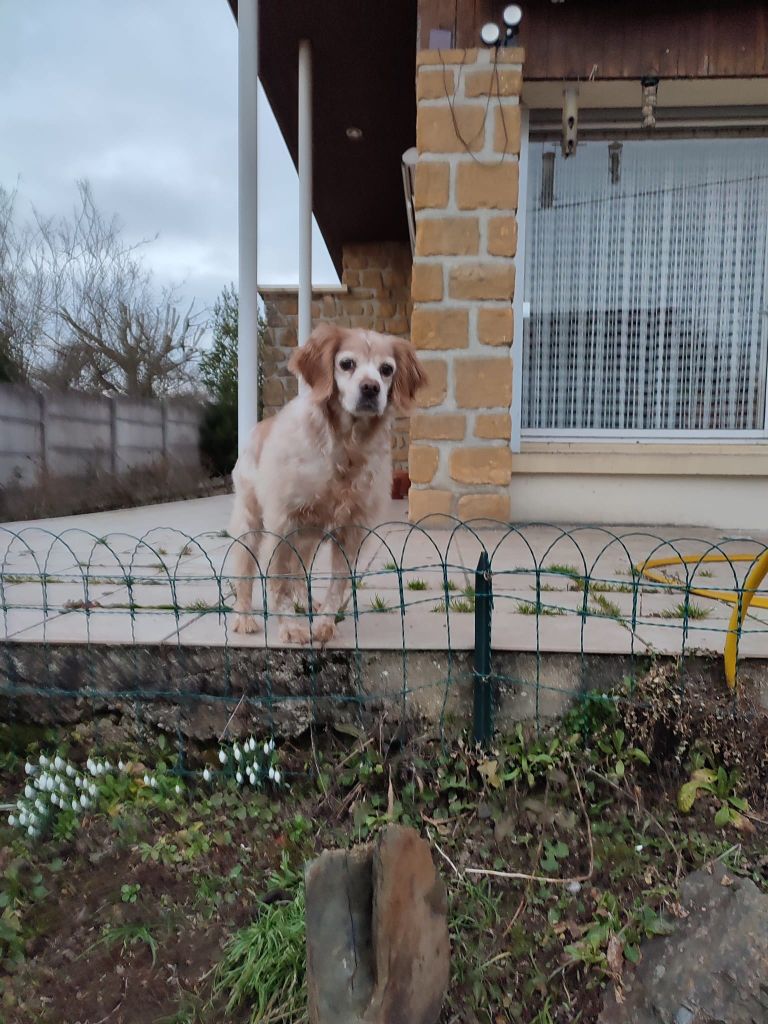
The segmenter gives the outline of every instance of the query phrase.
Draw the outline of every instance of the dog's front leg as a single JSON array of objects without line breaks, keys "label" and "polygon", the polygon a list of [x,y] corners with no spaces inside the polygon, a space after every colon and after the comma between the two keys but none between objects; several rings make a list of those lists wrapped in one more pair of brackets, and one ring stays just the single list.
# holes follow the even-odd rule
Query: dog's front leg
[{"label": "dog's front leg", "polygon": [[365,533],[360,528],[347,528],[337,531],[331,541],[331,580],[322,606],[313,623],[313,640],[322,645],[327,644],[336,633],[336,617],[343,606],[348,586],[351,587],[352,577],[356,570],[359,553]]}]

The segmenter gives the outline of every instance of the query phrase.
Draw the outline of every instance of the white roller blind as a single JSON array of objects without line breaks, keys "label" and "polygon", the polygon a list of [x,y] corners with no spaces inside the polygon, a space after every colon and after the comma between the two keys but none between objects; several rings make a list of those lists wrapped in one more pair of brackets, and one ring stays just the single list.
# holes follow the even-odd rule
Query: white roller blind
[{"label": "white roller blind", "polygon": [[611,155],[608,142],[581,143],[576,155],[566,160],[551,144],[531,143],[527,210],[526,297],[531,307],[524,340],[523,429],[582,431],[762,431],[765,426],[766,382],[768,371],[768,139],[719,139],[713,140],[626,141]]}]

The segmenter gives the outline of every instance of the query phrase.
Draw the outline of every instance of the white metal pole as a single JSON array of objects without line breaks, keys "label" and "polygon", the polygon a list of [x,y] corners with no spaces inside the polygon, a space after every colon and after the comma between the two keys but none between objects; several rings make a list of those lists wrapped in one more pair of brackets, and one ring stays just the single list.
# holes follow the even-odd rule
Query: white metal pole
[{"label": "white metal pole", "polygon": [[311,303],[312,299],[312,59],[310,40],[302,39],[299,44],[298,77],[298,163],[299,185],[299,281],[298,304],[298,344],[304,344],[312,331]]},{"label": "white metal pole", "polygon": [[238,230],[239,234],[238,327],[238,448],[244,448],[251,430],[258,420],[259,394],[258,308],[257,274],[258,218],[257,161],[258,47],[258,0],[239,0],[238,7]]}]

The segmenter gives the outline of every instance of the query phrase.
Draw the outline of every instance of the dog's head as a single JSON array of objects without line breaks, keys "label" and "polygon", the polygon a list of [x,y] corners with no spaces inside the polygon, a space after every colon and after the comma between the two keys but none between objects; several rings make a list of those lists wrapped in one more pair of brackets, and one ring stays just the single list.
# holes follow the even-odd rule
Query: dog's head
[{"label": "dog's head", "polygon": [[355,417],[381,417],[390,405],[401,412],[410,411],[417,390],[426,382],[425,374],[409,343],[403,339],[360,329],[348,329],[322,323],[312,333],[306,343],[294,353],[289,364],[291,371],[302,378],[310,388],[313,399],[319,403],[337,401],[346,412]]}]

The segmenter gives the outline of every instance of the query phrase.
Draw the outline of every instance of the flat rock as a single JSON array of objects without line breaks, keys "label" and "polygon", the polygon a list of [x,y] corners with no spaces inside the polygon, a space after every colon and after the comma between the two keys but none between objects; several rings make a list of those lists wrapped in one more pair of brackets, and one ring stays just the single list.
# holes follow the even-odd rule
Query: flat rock
[{"label": "flat rock", "polygon": [[768,1020],[768,897],[749,879],[729,875],[721,863],[715,863],[711,871],[701,870],[689,875],[681,884],[681,903],[689,916],[680,921],[673,935],[651,939],[641,946],[642,960],[635,970],[625,972],[622,989],[618,996],[614,985],[606,996],[599,1024],[765,1024]]},{"label": "flat rock", "polygon": [[327,851],[306,867],[306,885],[309,1017],[312,1024],[436,1024],[449,979],[449,948],[446,891],[433,863],[429,846],[413,829],[392,825],[382,831],[376,843],[345,851]]}]

